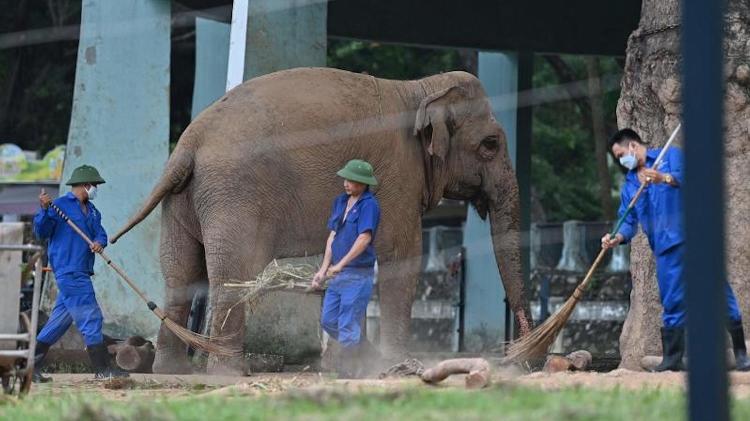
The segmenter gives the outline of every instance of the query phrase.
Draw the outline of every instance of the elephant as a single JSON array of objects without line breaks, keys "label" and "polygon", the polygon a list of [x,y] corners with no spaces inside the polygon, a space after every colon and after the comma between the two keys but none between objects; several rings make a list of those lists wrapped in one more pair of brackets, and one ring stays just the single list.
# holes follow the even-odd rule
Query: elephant
[{"label": "elephant", "polygon": [[[450,72],[410,81],[396,81],[330,68],[295,68],[257,77],[237,86],[202,112],[182,133],[162,175],[141,208],[113,238],[113,242],[145,218],[160,202],[162,206],[160,261],[166,283],[165,308],[168,318],[185,325],[194,291],[208,280],[211,335],[229,335],[228,347],[240,353],[244,342],[244,310],[238,305],[225,320],[226,311],[237,295],[222,285],[228,280],[253,280],[273,259],[322,254],[328,234],[326,224],[333,198],[342,191],[342,183],[335,174],[350,158],[364,159],[372,164],[380,185],[375,192],[383,210],[375,244],[378,261],[378,280],[381,314],[379,351],[385,356],[404,357],[409,336],[412,303],[421,266],[422,242],[421,216],[438,205],[442,198],[465,200],[475,207],[482,218],[489,217],[495,256],[509,302],[521,334],[529,331],[532,322],[521,273],[519,190],[506,145],[506,135],[494,117],[488,99],[477,77],[465,72]],[[154,372],[177,373],[189,371],[185,345],[163,325],[158,335]],[[208,373],[237,373],[242,370],[242,357],[209,355]]]}]

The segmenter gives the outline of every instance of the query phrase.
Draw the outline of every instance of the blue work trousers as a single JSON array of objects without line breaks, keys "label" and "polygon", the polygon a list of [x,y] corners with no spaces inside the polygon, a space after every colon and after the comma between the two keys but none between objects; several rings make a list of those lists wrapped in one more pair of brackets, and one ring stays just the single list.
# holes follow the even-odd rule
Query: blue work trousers
[{"label": "blue work trousers", "polygon": [[[679,244],[656,256],[656,267],[660,298],[663,308],[662,318],[664,327],[671,328],[683,327],[685,323],[685,290],[682,277],[684,262],[684,244]],[[741,321],[741,315],[737,301],[729,284],[723,280],[729,319],[733,321]]]},{"label": "blue work trousers", "polygon": [[361,342],[361,324],[364,320],[368,303],[372,294],[374,274],[371,268],[366,270],[346,271],[342,272],[330,281],[324,297],[321,319],[322,328],[345,348],[355,346]]},{"label": "blue work trousers", "polygon": [[58,294],[55,305],[47,322],[37,337],[38,341],[51,345],[57,342],[65,333],[73,322],[75,323],[83,337],[86,347],[101,344],[103,340],[102,329],[103,317],[95,296],[94,289],[89,275],[82,272],[76,272],[63,275],[57,278]]}]

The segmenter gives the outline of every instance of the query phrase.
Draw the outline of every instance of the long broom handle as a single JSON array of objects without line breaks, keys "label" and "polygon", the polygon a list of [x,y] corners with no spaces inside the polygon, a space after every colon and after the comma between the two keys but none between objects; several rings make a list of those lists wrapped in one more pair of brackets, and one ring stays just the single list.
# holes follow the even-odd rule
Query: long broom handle
[{"label": "long broom handle", "polygon": [[[142,290],[136,286],[132,279],[130,279],[123,269],[116,264],[102,251],[98,252],[98,253],[104,260],[130,287],[147,305],[149,309],[157,315],[162,321],[166,318],[166,314],[158,308],[158,306],[146,296]],[[91,248],[95,243],[57,206],[53,203],[50,203],[50,207],[84,240]]]},{"label": "long broom handle", "polygon": [[[576,300],[579,300],[591,279],[593,274],[600,264],[608,249],[602,248],[594,262],[587,273],[585,278],[576,288],[573,294]],[[645,188],[651,181],[647,180],[642,183],[623,214],[618,221],[610,236],[613,237],[618,233],[624,221],[632,210]],[[679,123],[657,157],[651,168],[658,169],[667,151],[673,142],[681,127],[681,123]]]}]

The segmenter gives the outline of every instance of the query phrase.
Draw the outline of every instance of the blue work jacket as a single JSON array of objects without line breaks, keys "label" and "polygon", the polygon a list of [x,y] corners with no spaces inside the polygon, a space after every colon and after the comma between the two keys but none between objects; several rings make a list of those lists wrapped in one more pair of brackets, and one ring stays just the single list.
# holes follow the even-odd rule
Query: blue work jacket
[{"label": "blue work jacket", "polygon": [[[648,239],[654,253],[659,256],[671,248],[684,242],[681,188],[683,181],[683,153],[678,147],[672,147],[666,153],[658,170],[663,173],[667,173],[673,176],[678,185],[672,186],[665,183],[654,184],[647,186],[633,209],[625,219],[619,231],[625,239],[628,243],[636,233],[639,222]],[[637,174],[637,168],[627,173],[621,193],[621,203],[618,215],[622,217],[628,205],[640,186]],[[648,149],[646,155],[646,166],[650,168],[661,151],[660,149]]]},{"label": "blue work jacket", "polygon": [[[88,245],[50,206],[47,210],[40,209],[34,217],[34,234],[39,239],[49,239],[48,250],[49,261],[57,279],[71,272],[82,272],[92,275],[95,255],[90,249]],[[81,208],[78,199],[71,191],[67,194],[54,200],[53,203],[63,211],[92,241],[97,242],[103,246],[107,246],[107,235],[101,224],[101,215],[91,201],[87,201],[88,212],[85,216]]]},{"label": "blue work jacket", "polygon": [[364,192],[360,198],[353,206],[344,220],[344,215],[349,195],[345,194],[340,195],[334,200],[332,212],[327,225],[329,230],[335,232],[332,248],[332,263],[335,264],[348,254],[359,235],[369,231],[372,236],[372,240],[364,251],[344,268],[373,268],[376,260],[374,245],[375,237],[380,218],[380,206],[374,195],[369,190]]}]

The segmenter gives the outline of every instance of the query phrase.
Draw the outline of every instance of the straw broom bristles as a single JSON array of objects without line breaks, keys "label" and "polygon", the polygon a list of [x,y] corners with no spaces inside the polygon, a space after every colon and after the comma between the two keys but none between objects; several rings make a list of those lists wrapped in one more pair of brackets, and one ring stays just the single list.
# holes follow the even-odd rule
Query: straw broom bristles
[{"label": "straw broom bristles", "polygon": [[181,326],[169,318],[163,320],[164,325],[182,341],[195,349],[211,354],[223,356],[234,356],[242,354],[242,350],[234,350],[225,346],[222,344],[228,337],[210,337],[193,332],[188,329]]},{"label": "straw broom bristles", "polygon": [[593,274],[606,253],[607,249],[603,248],[592,265],[583,281],[578,285],[573,293],[559,310],[525,336],[510,345],[503,360],[505,362],[523,362],[536,357],[540,357],[546,355],[550,346],[567,322],[581,298],[591,279]]}]

